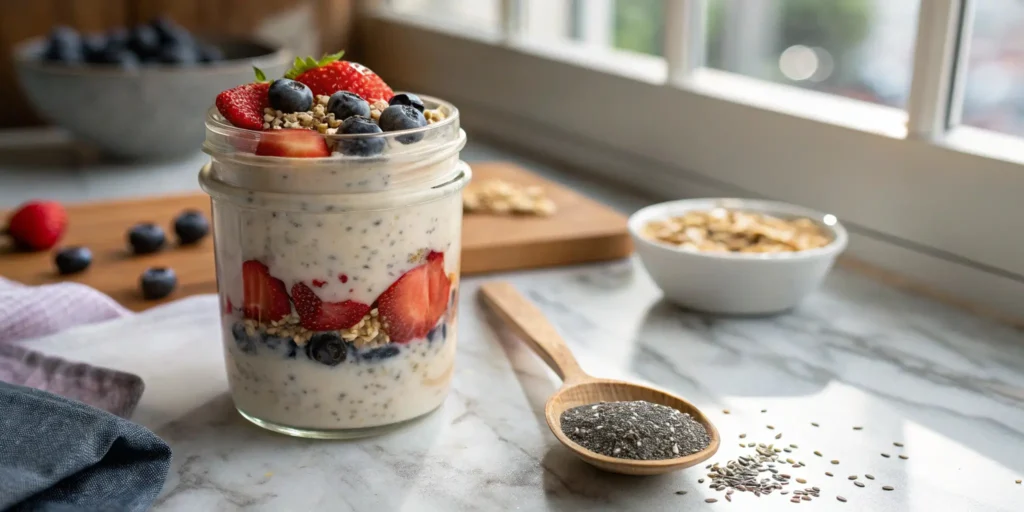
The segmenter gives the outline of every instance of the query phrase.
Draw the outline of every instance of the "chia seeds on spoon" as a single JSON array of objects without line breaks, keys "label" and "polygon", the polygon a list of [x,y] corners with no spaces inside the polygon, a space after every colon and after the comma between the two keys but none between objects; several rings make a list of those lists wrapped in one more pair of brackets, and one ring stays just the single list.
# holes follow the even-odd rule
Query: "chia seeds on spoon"
[{"label": "chia seeds on spoon", "polygon": [[560,419],[562,432],[570,439],[593,452],[611,457],[638,460],[660,460],[678,458],[699,452],[710,444],[710,438],[704,426],[689,415],[669,407],[644,401],[604,402],[576,407],[563,412]]}]

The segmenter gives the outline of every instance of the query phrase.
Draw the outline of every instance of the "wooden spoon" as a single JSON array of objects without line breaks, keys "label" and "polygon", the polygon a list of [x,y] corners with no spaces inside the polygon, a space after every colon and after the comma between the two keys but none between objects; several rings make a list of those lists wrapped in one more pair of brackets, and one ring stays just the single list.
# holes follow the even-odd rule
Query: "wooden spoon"
[{"label": "wooden spoon", "polygon": [[[503,282],[489,282],[481,286],[481,298],[556,372],[563,381],[562,387],[545,404],[545,415],[549,427],[559,441],[586,462],[606,471],[632,475],[657,475],[693,466],[710,458],[717,452],[720,442],[718,431],[699,409],[682,398],[644,385],[592,377],[583,371],[560,336],[539,310],[517,292],[511,284]],[[659,460],[638,460],[614,458],[596,453],[581,446],[564,435],[560,426],[560,417],[564,411],[578,406],[603,402],[643,400],[667,406],[689,414],[705,427],[710,437],[710,444],[699,452],[678,458]]]}]

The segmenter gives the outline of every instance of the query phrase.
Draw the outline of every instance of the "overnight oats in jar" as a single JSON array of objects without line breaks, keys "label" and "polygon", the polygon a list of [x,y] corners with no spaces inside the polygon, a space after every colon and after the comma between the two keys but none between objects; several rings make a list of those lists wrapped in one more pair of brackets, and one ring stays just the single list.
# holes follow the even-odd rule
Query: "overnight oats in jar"
[{"label": "overnight oats in jar", "polygon": [[406,93],[394,94],[376,74],[337,55],[296,61],[296,67],[280,80],[255,82],[221,93],[206,119],[207,138],[203,148],[213,158],[200,173],[200,184],[212,197],[217,279],[220,299],[225,362],[234,405],[245,418],[267,429],[301,437],[342,438],[372,435],[429,413],[441,405],[447,395],[454,368],[462,209],[460,191],[470,179],[470,168],[458,158],[465,141],[456,107],[440,100]]}]

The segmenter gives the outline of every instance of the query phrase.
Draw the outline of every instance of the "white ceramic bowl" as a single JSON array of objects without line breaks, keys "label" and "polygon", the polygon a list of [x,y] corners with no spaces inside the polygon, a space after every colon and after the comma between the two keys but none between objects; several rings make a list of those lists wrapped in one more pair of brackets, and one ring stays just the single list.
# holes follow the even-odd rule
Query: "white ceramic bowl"
[{"label": "white ceramic bowl", "polygon": [[[780,202],[743,199],[709,198],[671,201],[646,207],[633,214],[629,220],[629,227],[635,246],[643,265],[669,301],[689,309],[719,314],[756,315],[779,313],[795,307],[803,298],[820,285],[839,254],[845,249],[848,239],[846,231],[834,216],[798,206]],[[643,237],[640,232],[648,222],[681,215],[690,211],[707,211],[716,208],[722,208],[767,214],[781,218],[805,217],[815,221],[830,234],[833,241],[824,247],[804,251],[781,253],[715,253],[690,251]]]}]

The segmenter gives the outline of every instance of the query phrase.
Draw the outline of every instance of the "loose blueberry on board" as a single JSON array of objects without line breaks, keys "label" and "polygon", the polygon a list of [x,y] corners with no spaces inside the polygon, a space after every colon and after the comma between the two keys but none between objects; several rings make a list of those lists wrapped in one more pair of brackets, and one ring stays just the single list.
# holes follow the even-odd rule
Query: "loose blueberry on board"
[{"label": "loose blueberry on board", "polygon": [[371,111],[369,103],[357,94],[347,91],[338,91],[331,95],[326,108],[327,112],[334,114],[334,118],[339,121],[343,121],[353,116],[359,116],[370,119]]},{"label": "loose blueberry on board", "polygon": [[[377,137],[370,138],[344,139],[340,140],[339,149],[343,154],[353,156],[372,156],[380,154],[384,149],[386,142],[383,138]],[[365,117],[354,116],[345,120],[340,127],[339,133],[344,134],[368,134],[383,133],[382,128]]]},{"label": "loose blueberry on board", "polygon": [[210,227],[209,223],[205,216],[200,212],[195,210],[186,210],[174,219],[174,229],[181,245],[186,245],[195,243],[203,238],[209,233]]},{"label": "loose blueberry on board", "polygon": [[378,361],[387,359],[399,355],[400,349],[397,345],[386,345],[378,348],[371,349],[361,354],[361,359],[367,361]]},{"label": "loose blueberry on board", "polygon": [[414,107],[422,113],[425,109],[425,106],[422,100],[416,95],[412,93],[406,93],[398,93],[393,96],[389,102],[390,106],[399,105],[405,105]]},{"label": "loose blueberry on board", "polygon": [[263,343],[271,352],[286,358],[292,359],[296,356],[298,348],[297,344],[292,339],[270,335],[263,336]]},{"label": "loose blueberry on board", "polygon": [[[382,112],[378,122],[383,131],[388,132],[406,130],[422,127],[428,125],[423,113],[414,107],[409,105],[393,105],[388,107]],[[409,144],[420,141],[423,137],[423,133],[415,133],[396,137],[401,144]]]},{"label": "loose blueberry on board", "polygon": [[164,244],[166,239],[163,229],[158,225],[151,223],[141,223],[132,227],[128,234],[128,240],[135,254],[147,254],[156,252],[160,250]]},{"label": "loose blueberry on board", "polygon": [[299,82],[285,78],[281,78],[272,82],[268,91],[268,97],[271,107],[284,113],[305,112],[311,109],[313,102],[313,95],[308,86]]},{"label": "loose blueberry on board", "polygon": [[149,60],[156,56],[160,49],[159,37],[156,31],[149,25],[140,25],[130,29],[128,40],[128,48],[132,50],[141,60]]},{"label": "loose blueberry on board", "polygon": [[320,333],[311,337],[305,347],[306,354],[309,359],[328,366],[335,366],[345,361],[348,355],[348,349],[347,344],[341,337],[334,333]]},{"label": "loose blueberry on board", "polygon": [[88,268],[92,261],[92,253],[88,248],[77,246],[61,249],[55,256],[55,263],[61,276],[80,272]]},{"label": "loose blueberry on board", "polygon": [[77,31],[67,26],[58,26],[53,28],[48,38],[45,50],[43,56],[46,60],[68,64],[80,63],[83,59],[83,55],[81,39]]},{"label": "loose blueberry on board", "polygon": [[167,296],[175,289],[177,282],[176,274],[172,269],[165,267],[155,267],[147,269],[143,272],[140,278],[140,285],[142,292],[143,298],[147,300],[154,300],[163,298]]},{"label": "loose blueberry on board", "polygon": [[236,322],[232,327],[232,335],[238,347],[243,353],[254,354],[257,352],[257,340],[253,337],[249,336],[246,330],[245,325],[241,322]]}]

